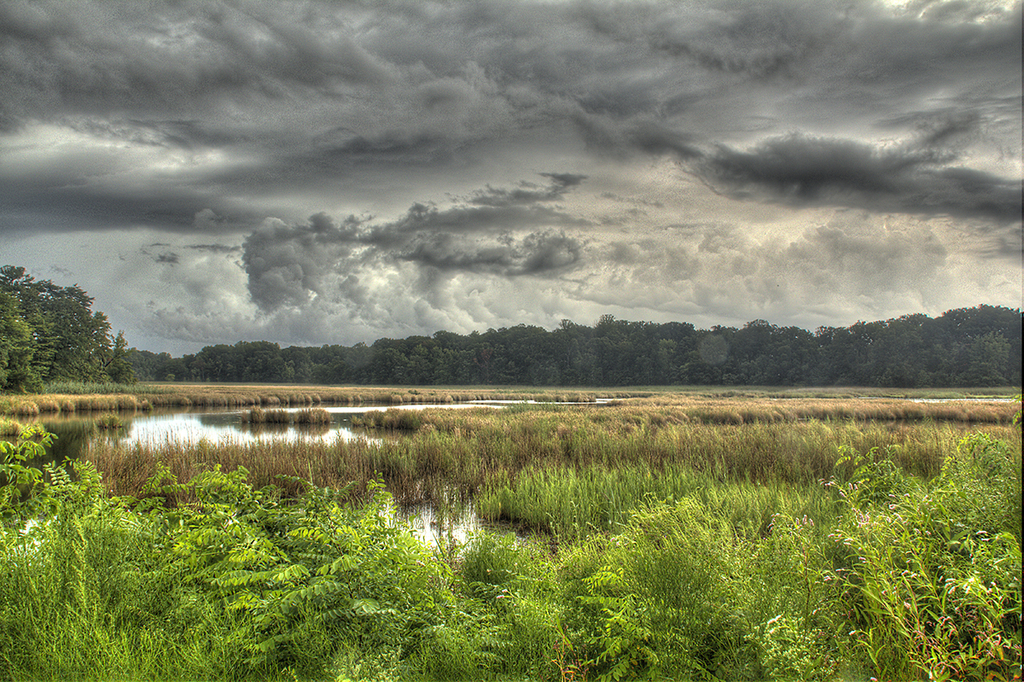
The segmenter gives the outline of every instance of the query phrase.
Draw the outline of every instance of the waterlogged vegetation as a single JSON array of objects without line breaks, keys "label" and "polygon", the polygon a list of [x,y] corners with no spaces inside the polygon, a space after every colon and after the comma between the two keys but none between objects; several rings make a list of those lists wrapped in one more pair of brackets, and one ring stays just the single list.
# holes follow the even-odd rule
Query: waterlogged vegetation
[{"label": "waterlogged vegetation", "polygon": [[[339,387],[273,385],[129,384],[75,382],[58,382],[47,385],[44,393],[0,395],[0,414],[12,418],[29,419],[40,416],[65,416],[108,412],[131,413],[159,410],[204,409],[274,409],[328,406],[357,406],[450,404],[486,400],[531,400],[569,402],[594,402],[594,395],[588,392],[542,389],[526,391],[520,388],[446,388]],[[613,391],[611,397],[634,397],[652,394],[651,390]],[[981,389],[985,395],[1000,395],[999,389]]]},{"label": "waterlogged vegetation", "polygon": [[[3,679],[654,680],[1020,679],[1021,672],[1021,438],[1019,402],[918,403],[892,400],[701,396],[649,392],[643,399],[619,395],[612,404],[518,405],[502,408],[368,411],[361,419],[376,439],[146,444],[93,440],[81,458],[43,472],[30,466],[49,436],[31,429],[2,444],[0,508],[6,520],[0,540],[0,673]],[[491,524],[466,538],[442,532],[436,544],[423,543],[403,520],[402,509],[427,502],[441,530],[469,508]]]}]

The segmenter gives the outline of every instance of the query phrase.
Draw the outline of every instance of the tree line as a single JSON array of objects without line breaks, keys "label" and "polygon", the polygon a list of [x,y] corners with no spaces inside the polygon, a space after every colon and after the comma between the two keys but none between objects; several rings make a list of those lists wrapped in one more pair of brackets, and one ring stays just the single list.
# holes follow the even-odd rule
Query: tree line
[{"label": "tree line", "polygon": [[284,382],[330,384],[603,386],[652,385],[716,385],[942,387],[1021,386],[1021,310],[983,305],[947,311],[936,319],[920,313],[883,321],[859,322],[849,327],[821,327],[812,332],[796,327],[780,327],[758,319],[739,328],[718,326],[701,330],[686,322],[653,323],[620,320],[605,314],[591,327],[565,320],[554,330],[524,325],[462,335],[446,331],[400,339],[381,338],[371,345],[304,347],[286,347],[264,341],[208,346],[195,354],[176,358],[167,353],[132,351],[128,356],[139,380],[230,382]]},{"label": "tree line", "polygon": [[78,286],[61,287],[48,280],[37,281],[25,272],[25,268],[8,265],[0,268],[0,391],[40,391],[47,382],[71,381],[131,383],[135,380],[133,367],[128,360],[129,348],[122,332],[111,335],[111,326],[104,313],[91,311],[93,299]]}]

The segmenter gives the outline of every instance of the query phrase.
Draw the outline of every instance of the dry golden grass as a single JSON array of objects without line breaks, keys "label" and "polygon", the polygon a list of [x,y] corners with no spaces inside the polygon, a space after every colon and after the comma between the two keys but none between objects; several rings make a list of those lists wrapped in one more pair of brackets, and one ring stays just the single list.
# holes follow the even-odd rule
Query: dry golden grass
[{"label": "dry golden grass", "polygon": [[294,423],[297,425],[329,425],[331,422],[331,416],[324,408],[312,408],[298,411],[294,415]]},{"label": "dry golden grass", "polygon": [[131,393],[58,394],[30,395],[0,399],[0,414],[34,415],[39,413],[108,412],[114,411],[129,412],[159,408],[311,407],[320,405],[443,404],[493,399],[544,400],[564,399],[586,401],[594,398],[582,393],[532,391],[528,393],[512,389],[470,389],[458,391],[447,388],[420,388],[398,389],[391,387],[346,387],[212,384],[176,384],[172,386],[140,385]]},{"label": "dry golden grass", "polygon": [[1001,400],[952,400],[940,402],[920,402],[904,399],[872,398],[794,398],[782,399],[759,397],[700,397],[683,394],[673,394],[654,397],[617,400],[615,405],[667,409],[678,418],[711,423],[734,424],[757,422],[790,422],[808,419],[835,420],[919,421],[924,420],[1003,424],[1008,424],[1021,409],[1020,402]]},{"label": "dry golden grass", "polygon": [[16,438],[21,433],[24,428],[23,425],[16,421],[4,418],[0,418],[0,437],[5,437]]},{"label": "dry golden grass", "polygon": [[[653,406],[681,407],[693,410],[706,409],[709,418],[725,423],[755,420],[805,418],[933,418],[999,423],[1008,409],[1007,404],[957,401],[959,397],[977,395],[1012,396],[1012,389],[933,389],[903,390],[859,388],[793,388],[787,389],[690,387],[569,390],[563,388],[427,387],[343,387],[288,385],[200,384],[140,384],[120,393],[62,393],[0,397],[0,414],[34,415],[40,413],[133,411],[166,408],[310,407],[324,405],[402,404],[446,404],[479,400],[534,400],[540,402],[593,402],[599,398]],[[911,403],[907,397],[936,397],[951,400],[945,403]],[[870,395],[891,397],[872,399]]]}]

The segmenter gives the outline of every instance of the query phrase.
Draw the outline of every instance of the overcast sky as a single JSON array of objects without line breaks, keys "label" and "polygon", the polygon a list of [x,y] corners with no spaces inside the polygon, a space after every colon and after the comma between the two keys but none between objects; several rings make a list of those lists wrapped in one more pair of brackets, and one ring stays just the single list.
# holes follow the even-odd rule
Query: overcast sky
[{"label": "overcast sky", "polygon": [[5,0],[0,5],[0,264],[24,265],[38,279],[82,286],[134,347],[182,354],[211,344],[264,339],[287,345],[346,344],[446,330],[463,333],[526,323],[552,329],[564,318],[590,325],[605,313],[620,319],[738,326],[755,319],[810,329],[983,304],[1021,307],[1021,3],[971,0],[857,1],[400,1],[249,2]]}]

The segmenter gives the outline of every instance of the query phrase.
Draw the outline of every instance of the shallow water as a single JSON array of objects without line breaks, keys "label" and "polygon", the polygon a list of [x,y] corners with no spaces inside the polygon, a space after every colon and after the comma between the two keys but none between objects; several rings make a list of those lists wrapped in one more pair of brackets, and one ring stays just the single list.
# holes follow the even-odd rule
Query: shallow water
[{"label": "shallow water", "polygon": [[[47,430],[57,436],[52,459],[63,459],[76,456],[92,439],[104,439],[129,445],[136,444],[156,446],[169,442],[194,443],[204,439],[211,443],[245,443],[261,441],[301,441],[317,439],[342,440],[364,439],[377,440],[380,436],[352,426],[352,416],[369,412],[390,409],[424,409],[432,407],[451,409],[483,406],[479,404],[331,407],[321,408],[331,416],[330,424],[317,425],[299,424],[246,424],[242,420],[245,409],[175,410],[120,416],[122,429],[103,429],[94,427],[100,415],[43,418],[39,420]],[[293,414],[310,408],[280,408]]]},{"label": "shallow water", "polygon": [[[247,409],[170,410],[119,416],[124,428],[107,430],[93,427],[101,415],[58,417],[44,417],[39,420],[48,431],[57,435],[53,459],[61,460],[76,456],[90,439],[101,438],[131,445],[136,443],[155,447],[168,442],[197,442],[204,439],[212,443],[246,443],[260,441],[303,441],[317,439],[360,439],[377,440],[380,436],[352,426],[352,416],[391,409],[410,410],[487,407],[498,408],[516,404],[547,404],[520,400],[481,400],[464,403],[436,404],[339,406],[321,407],[332,417],[329,425],[261,424],[255,425],[243,423],[242,418]],[[311,408],[307,407],[275,408],[293,414]],[[598,400],[595,404],[601,404],[608,401]]]}]

